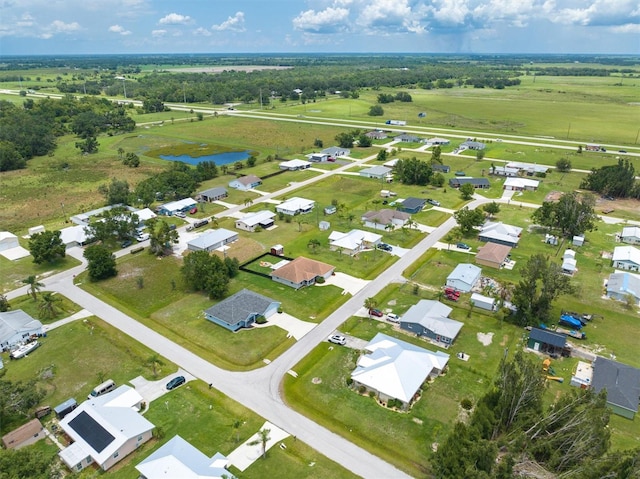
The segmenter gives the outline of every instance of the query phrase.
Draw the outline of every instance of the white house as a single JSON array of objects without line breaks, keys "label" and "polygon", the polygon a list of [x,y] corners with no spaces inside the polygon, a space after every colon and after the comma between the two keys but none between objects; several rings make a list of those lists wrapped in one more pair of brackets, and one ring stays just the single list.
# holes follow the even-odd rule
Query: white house
[{"label": "white house", "polygon": [[276,215],[274,212],[267,210],[263,210],[256,212],[247,214],[240,219],[236,220],[235,225],[236,228],[246,231],[254,232],[258,226],[263,229],[266,229],[274,225],[274,219]]},{"label": "white house", "polygon": [[158,209],[159,214],[169,216],[171,216],[179,212],[185,212],[190,210],[197,206],[197,202],[191,198],[186,198],[171,202],[161,205]]},{"label": "white house", "polygon": [[330,156],[329,154],[325,153],[312,153],[306,156],[311,162],[327,162]]},{"label": "white house", "polygon": [[404,226],[409,222],[411,218],[410,214],[396,210],[386,209],[382,209],[378,211],[370,211],[365,213],[361,218],[365,227],[382,230],[389,230],[389,225],[393,225],[394,228],[400,228]]},{"label": "white house", "polygon": [[634,244],[640,244],[640,227],[634,226],[632,227],[623,227],[622,233],[620,235],[620,240],[625,243]]},{"label": "white house", "polygon": [[539,181],[525,178],[515,177],[510,177],[505,180],[503,186],[503,190],[520,191],[536,191],[539,185]]},{"label": "white house", "polygon": [[440,351],[433,352],[379,332],[364,348],[364,354],[358,359],[356,368],[351,375],[355,387],[363,386],[376,394],[379,400],[386,401],[393,399],[401,401],[405,409],[415,400],[420,387],[427,379],[439,376],[448,364],[449,355]]},{"label": "white house", "polygon": [[629,295],[634,299],[636,304],[640,304],[640,275],[629,273],[622,272],[618,273],[612,273],[608,279],[606,288],[607,296],[618,301],[626,301],[627,296]]},{"label": "white house", "polygon": [[287,200],[276,206],[276,210],[277,212],[292,216],[299,214],[305,214],[310,213],[313,209],[315,205],[315,201],[302,198],[298,197],[294,197]]},{"label": "white house", "polygon": [[213,457],[208,457],[177,434],[170,440],[137,465],[136,468],[140,474],[140,479],[228,479],[236,479],[226,468],[229,463],[228,459],[220,453],[216,453]]},{"label": "white house", "polygon": [[443,138],[438,137],[434,137],[427,140],[427,144],[436,146],[439,145],[448,145],[450,144],[450,140]]},{"label": "white house", "polygon": [[377,165],[359,171],[359,175],[366,178],[370,178],[382,180],[387,182],[391,182],[393,180],[392,169],[388,167],[384,166]]},{"label": "white house", "polygon": [[640,271],[640,250],[632,246],[619,246],[614,248],[613,256],[612,259],[614,268],[631,271]]},{"label": "white house", "polygon": [[140,224],[146,224],[144,223],[150,219],[155,218],[158,216],[149,208],[146,208],[138,210],[133,213],[138,216],[138,221],[139,219]]},{"label": "white house", "polygon": [[74,472],[80,471],[95,462],[103,471],[107,470],[150,439],[155,426],[140,414],[143,398],[136,390],[128,386],[124,385],[111,392],[85,401],[63,418],[59,424],[63,431],[74,442],[59,453],[60,458]]},{"label": "white house", "polygon": [[255,175],[245,175],[237,178],[229,182],[228,185],[230,187],[242,191],[247,191],[256,188],[262,184],[262,180]]},{"label": "white house", "polygon": [[43,333],[43,324],[38,320],[33,318],[21,309],[3,312],[0,312],[0,351],[8,350],[17,345],[26,341],[35,336],[41,336]]},{"label": "white house", "polygon": [[91,238],[87,234],[85,230],[85,226],[81,225],[77,225],[75,226],[71,226],[60,230],[61,235],[60,237],[62,242],[66,248],[69,248],[78,246],[82,246],[91,241]]},{"label": "white house", "polygon": [[479,237],[481,241],[491,242],[505,245],[513,247],[516,247],[519,241],[522,232],[522,228],[502,223],[503,222],[486,222],[482,227]]},{"label": "white house", "polygon": [[518,176],[520,169],[506,166],[495,166],[495,165],[490,168],[490,173],[494,175],[501,176],[510,177],[514,177]]},{"label": "white house", "polygon": [[204,231],[201,235],[187,243],[187,249],[190,251],[206,251],[210,252],[220,248],[225,245],[239,239],[238,233],[222,228]]},{"label": "white house", "polygon": [[284,161],[279,164],[280,169],[292,171],[306,169],[311,166],[311,162],[299,159],[292,159],[294,160]]},{"label": "white house", "polygon": [[350,255],[354,255],[366,249],[374,248],[381,243],[382,236],[378,234],[373,233],[357,229],[353,229],[347,233],[343,233],[338,231],[333,231],[329,236],[330,250],[335,251],[339,250],[344,253]]},{"label": "white house", "polygon": [[455,269],[450,273],[446,280],[446,285],[460,291],[469,292],[477,282],[481,275],[481,268],[469,263],[462,263],[457,265]]}]

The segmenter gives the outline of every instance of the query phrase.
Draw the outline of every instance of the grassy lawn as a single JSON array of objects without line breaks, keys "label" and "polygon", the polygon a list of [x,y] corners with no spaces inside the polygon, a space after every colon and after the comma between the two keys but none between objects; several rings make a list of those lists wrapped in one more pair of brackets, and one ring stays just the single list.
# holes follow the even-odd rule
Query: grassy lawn
[{"label": "grassy lawn", "polygon": [[60,300],[55,304],[56,314],[51,317],[44,318],[39,308],[40,300],[40,294],[38,294],[38,300],[34,301],[31,295],[25,295],[14,299],[10,301],[11,310],[16,310],[21,309],[34,318],[38,319],[44,324],[48,324],[67,317],[79,312],[82,308],[64,296],[54,293]]},{"label": "grassy lawn", "polygon": [[32,257],[30,256],[14,261],[11,261],[0,255],[0,270],[2,273],[0,276],[0,292],[6,292],[24,286],[22,280],[31,275],[36,275],[39,280],[50,275],[76,266],[81,263],[69,255],[64,258],[60,258],[51,263],[35,264]]}]

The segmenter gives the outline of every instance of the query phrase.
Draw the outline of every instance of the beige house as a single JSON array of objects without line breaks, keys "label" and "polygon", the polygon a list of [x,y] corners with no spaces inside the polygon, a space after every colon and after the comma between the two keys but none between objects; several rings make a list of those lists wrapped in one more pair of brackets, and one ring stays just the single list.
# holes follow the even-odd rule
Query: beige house
[{"label": "beige house", "polygon": [[9,449],[18,449],[32,444],[45,437],[45,432],[42,425],[38,419],[34,419],[12,431],[2,437],[2,443],[4,448]]},{"label": "beige house", "polygon": [[299,289],[305,286],[316,284],[317,278],[321,277],[327,279],[332,275],[335,270],[334,266],[304,257],[298,257],[285,265],[273,271],[271,274],[273,280],[294,288]]}]

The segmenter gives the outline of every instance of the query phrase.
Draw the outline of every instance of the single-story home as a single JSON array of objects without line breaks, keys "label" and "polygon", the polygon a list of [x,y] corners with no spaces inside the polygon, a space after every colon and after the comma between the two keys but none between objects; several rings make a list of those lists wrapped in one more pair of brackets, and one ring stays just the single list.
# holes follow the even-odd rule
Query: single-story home
[{"label": "single-story home", "polygon": [[450,144],[450,140],[443,138],[438,137],[434,137],[427,140],[428,144],[436,146],[437,145],[448,145]]},{"label": "single-story home", "polygon": [[325,263],[304,257],[300,256],[280,267],[270,273],[271,278],[275,281],[297,289],[307,286],[312,285],[316,283],[317,278],[321,277],[326,280],[334,273],[335,267]]},{"label": "single-story home", "polygon": [[435,172],[445,173],[449,173],[451,169],[451,167],[447,165],[436,163],[432,163],[431,165],[431,169]]},{"label": "single-story home", "polygon": [[486,146],[484,143],[475,141],[468,140],[460,144],[460,148],[464,148],[474,150],[484,150]]},{"label": "single-story home", "polygon": [[307,155],[307,159],[308,158],[310,162],[327,162],[330,156],[329,154],[321,153],[314,153]]},{"label": "single-story home", "polygon": [[520,162],[508,162],[505,166],[509,168],[516,168],[528,176],[532,176],[535,174],[542,174],[548,171],[549,167],[542,165]]},{"label": "single-story home", "polygon": [[490,174],[498,176],[513,177],[517,177],[519,173],[519,168],[515,168],[506,166],[498,166],[492,165],[489,170]]},{"label": "single-story home", "polygon": [[454,269],[448,276],[446,280],[446,285],[460,291],[467,292],[471,291],[471,290],[480,278],[482,270],[477,266],[467,263],[462,263],[457,265]]},{"label": "single-story home", "polygon": [[500,269],[508,258],[512,248],[509,246],[490,242],[479,248],[475,258],[475,263],[485,266]]},{"label": "single-story home", "polygon": [[155,213],[149,208],[142,208],[144,209],[137,210],[132,213],[138,217],[139,225],[143,225],[149,220],[157,217],[156,213]]},{"label": "single-story home", "polygon": [[46,437],[44,428],[38,419],[32,419],[32,420],[8,433],[2,437],[2,444],[5,449],[12,449],[16,450],[29,445],[33,444],[39,440]]},{"label": "single-story home", "polygon": [[527,347],[533,350],[552,355],[562,355],[566,347],[566,336],[549,330],[537,328],[533,327],[530,332]]},{"label": "single-story home", "polygon": [[197,237],[187,243],[187,249],[190,251],[204,251],[211,252],[227,244],[238,240],[238,233],[222,228],[205,231]]},{"label": "single-story home", "polygon": [[333,231],[329,236],[330,251],[340,251],[351,256],[366,249],[374,248],[381,243],[382,236],[378,234],[373,233],[357,229],[353,229],[347,233],[343,233],[338,231]]},{"label": "single-story home", "polygon": [[262,184],[262,180],[255,175],[250,175],[242,176],[235,179],[229,182],[228,185],[230,187],[242,191],[247,191],[256,188]]},{"label": "single-story home", "polygon": [[190,198],[185,198],[180,200],[167,203],[162,205],[157,208],[158,213],[161,215],[171,216],[175,214],[180,212],[184,213],[196,207],[197,207],[197,203],[194,199]]},{"label": "single-story home", "polygon": [[464,184],[468,183],[473,185],[477,189],[486,189],[490,188],[490,183],[488,179],[483,177],[479,178],[469,177],[456,177],[449,179],[449,186],[453,188],[458,188]]},{"label": "single-story home", "polygon": [[382,209],[378,211],[369,211],[364,214],[361,219],[366,227],[374,229],[385,230],[390,224],[396,227],[404,227],[411,218],[409,214],[401,211],[388,209]]},{"label": "single-story home", "polygon": [[20,246],[19,244],[18,237],[14,234],[10,232],[6,231],[2,231],[0,234],[0,251],[16,248]]},{"label": "single-story home", "polygon": [[299,214],[305,214],[310,213],[313,209],[315,205],[315,201],[303,198],[298,197],[294,197],[287,200],[276,206],[276,211],[283,214],[293,216]]},{"label": "single-story home", "polygon": [[322,150],[321,153],[327,155],[332,158],[336,158],[342,156],[349,156],[350,154],[350,150],[351,149],[334,146],[333,147],[329,147]]},{"label": "single-story home", "polygon": [[473,302],[474,307],[475,307],[489,311],[495,311],[497,307],[496,298],[489,297],[476,293],[472,293],[470,300]]},{"label": "single-story home", "polygon": [[418,336],[423,336],[445,347],[449,347],[453,342],[461,330],[463,323],[447,318],[453,309],[439,301],[431,300],[420,300],[417,304],[412,306],[400,319],[400,328],[404,330],[415,334]]},{"label": "single-story home", "polygon": [[235,227],[242,230],[253,232],[259,227],[265,229],[269,228],[275,224],[275,220],[274,219],[276,215],[274,212],[267,210],[263,210],[256,212],[247,214],[240,219],[236,220]]},{"label": "single-story home", "polygon": [[382,180],[389,182],[393,179],[392,173],[392,169],[385,166],[378,165],[368,168],[359,171],[359,175],[366,178],[370,178]]},{"label": "single-story home", "polygon": [[27,341],[31,338],[40,336],[44,333],[42,323],[38,320],[33,318],[28,314],[19,308],[18,310],[0,312],[0,351],[7,350],[15,346]]},{"label": "single-story home", "polygon": [[205,318],[208,320],[234,332],[242,328],[248,328],[255,322],[258,317],[262,316],[267,319],[278,311],[281,303],[254,292],[247,289],[243,289],[237,293],[223,300],[209,308],[205,312]]},{"label": "single-story home", "polygon": [[229,464],[229,460],[219,452],[210,458],[181,437],[177,434],[135,467],[140,475],[138,479],[236,479],[226,468]]},{"label": "single-story home", "polygon": [[419,198],[413,197],[409,197],[404,199],[397,208],[400,211],[412,214],[420,213],[426,204],[426,199]]},{"label": "single-story home", "polygon": [[620,301],[625,301],[628,295],[635,299],[635,304],[640,305],[640,275],[626,272],[621,272],[617,273],[613,273],[609,276],[606,287],[606,293],[608,297]]},{"label": "single-story home", "polygon": [[633,419],[638,410],[640,399],[640,369],[635,368],[612,360],[597,356],[593,366],[592,388],[597,393],[604,389],[607,391],[607,405],[614,413],[629,419]]},{"label": "single-story home", "polygon": [[515,177],[509,177],[504,181],[503,188],[504,190],[519,191],[536,191],[539,186],[539,181],[525,178]]},{"label": "single-story home", "polygon": [[640,245],[640,227],[633,226],[631,227],[623,227],[622,233],[620,235],[620,239],[623,243],[636,244]]},{"label": "single-story home", "polygon": [[364,348],[364,352],[357,361],[357,365],[351,376],[355,388],[363,387],[377,396],[378,400],[385,402],[394,399],[401,401],[404,409],[408,408],[413,401],[417,399],[421,387],[426,380],[439,376],[448,364],[449,355],[440,351],[434,352],[379,332]]},{"label": "single-story home", "polygon": [[293,171],[305,169],[309,168],[311,166],[311,162],[299,159],[292,159],[294,160],[284,161],[279,164],[280,169],[285,170]]},{"label": "single-story home", "polygon": [[415,143],[422,143],[424,140],[421,138],[410,134],[404,133],[401,134],[394,137],[394,141],[406,142]]},{"label": "single-story home", "polygon": [[86,226],[80,225],[75,225],[64,228],[60,230],[60,239],[67,249],[69,248],[83,246],[86,244],[90,243],[93,239],[89,236],[85,230]]},{"label": "single-story home", "polygon": [[640,249],[633,246],[619,246],[614,248],[612,259],[614,268],[631,271],[640,271]]},{"label": "single-story home", "polygon": [[384,163],[382,165],[390,168],[394,168],[400,160],[399,158],[396,158],[389,160]]},{"label": "single-story home", "polygon": [[492,242],[512,247],[516,247],[519,241],[522,232],[522,228],[502,223],[503,222],[486,222],[482,227],[479,236],[480,241]]},{"label": "single-story home", "polygon": [[364,135],[369,138],[377,140],[385,139],[387,138],[387,134],[383,131],[379,130],[376,130],[368,132]]},{"label": "single-story home", "polygon": [[228,190],[223,187],[214,187],[200,192],[196,195],[196,199],[206,202],[211,202],[220,200],[224,199],[228,197]]},{"label": "single-story home", "polygon": [[124,385],[111,392],[85,401],[60,421],[60,427],[73,443],[61,451],[59,455],[63,462],[74,472],[81,471],[95,462],[102,470],[106,471],[133,451],[152,438],[152,431],[155,426],[139,413],[144,399],[134,388]]}]

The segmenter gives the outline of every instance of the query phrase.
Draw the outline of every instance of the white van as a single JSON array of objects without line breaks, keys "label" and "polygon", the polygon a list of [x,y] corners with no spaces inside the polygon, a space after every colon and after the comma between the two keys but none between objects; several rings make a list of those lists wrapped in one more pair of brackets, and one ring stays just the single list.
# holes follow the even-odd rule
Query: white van
[{"label": "white van", "polygon": [[400,323],[400,319],[398,315],[394,313],[387,313],[386,317],[389,322],[398,323]]},{"label": "white van", "polygon": [[87,397],[87,399],[91,399],[102,395],[108,393],[116,388],[116,383],[110,379],[106,381],[95,387]]}]

